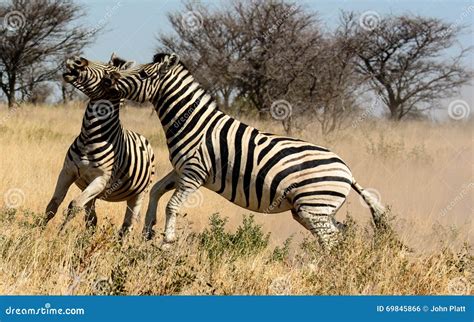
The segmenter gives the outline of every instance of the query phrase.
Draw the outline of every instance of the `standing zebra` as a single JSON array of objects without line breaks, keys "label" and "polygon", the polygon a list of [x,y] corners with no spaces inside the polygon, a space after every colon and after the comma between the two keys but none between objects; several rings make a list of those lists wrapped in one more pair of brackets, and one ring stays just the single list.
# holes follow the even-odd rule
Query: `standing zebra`
[{"label": "standing zebra", "polygon": [[[112,202],[127,201],[127,208],[122,226],[119,232],[120,238],[126,233],[132,224],[132,219],[139,214],[146,189],[151,181],[154,173],[154,154],[151,146],[146,138],[137,133],[124,129],[119,118],[119,112],[124,99],[103,96],[90,99],[85,111],[80,135],[75,139],[68,151],[58,179],[54,194],[46,209],[44,226],[54,217],[70,186],[74,183],[83,191],[69,204],[66,217],[60,228],[61,231],[68,221],[73,218],[77,211],[84,207],[86,215],[86,225],[93,228],[97,222],[95,207],[95,202],[97,198]],[[66,72],[63,76],[64,80],[78,88],[89,85],[88,79],[81,78],[78,72],[86,66],[87,61],[79,58],[74,58],[66,60]],[[129,68],[132,63],[124,61],[113,54],[109,63],[111,69],[116,70]]]},{"label": "standing zebra", "polygon": [[[346,164],[335,154],[325,148],[297,139],[264,133],[233,118],[218,109],[214,100],[206,92],[174,54],[156,54],[152,63],[125,71],[111,71],[107,66],[95,63],[89,64],[87,75],[92,78],[90,83],[99,85],[86,90],[99,95],[107,93],[139,102],[149,101],[153,103],[166,135],[170,158],[174,170],[153,187],[150,196],[150,202],[145,221],[145,232],[150,239],[153,234],[152,226],[156,223],[156,207],[159,199],[167,190],[176,189],[166,207],[165,244],[175,241],[175,227],[177,214],[189,194],[203,186],[218,193],[237,205],[256,212],[276,213],[291,210],[294,219],[315,235],[323,246],[330,248],[337,242],[342,226],[333,216],[343,203],[352,187],[359,193],[370,207],[376,227],[382,228],[385,208],[356,182]],[[102,81],[94,79],[98,74],[108,74]]]}]

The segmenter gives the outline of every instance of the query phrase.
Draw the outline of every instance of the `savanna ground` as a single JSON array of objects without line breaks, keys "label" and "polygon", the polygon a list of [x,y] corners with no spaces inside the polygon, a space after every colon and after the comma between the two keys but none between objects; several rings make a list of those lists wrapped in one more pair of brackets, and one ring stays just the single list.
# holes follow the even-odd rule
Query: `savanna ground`
[{"label": "savanna ground", "polygon": [[[151,242],[143,242],[140,235],[146,202],[140,220],[122,245],[116,239],[116,233],[123,218],[125,204],[99,201],[96,206],[100,224],[94,234],[86,230],[79,214],[59,237],[57,230],[67,204],[79,191],[75,186],[71,188],[55,219],[42,231],[36,224],[51,197],[67,149],[80,130],[83,104],[64,107],[23,107],[9,112],[3,105],[0,110],[0,294],[332,294],[472,294],[474,277],[472,249],[473,229],[473,124],[460,122],[437,125],[426,122],[404,122],[399,124],[361,119],[331,138],[323,138],[309,130],[296,134],[301,138],[331,148],[349,164],[357,180],[365,187],[373,188],[383,203],[390,206],[393,219],[392,224],[399,239],[413,251],[401,248],[391,233],[373,237],[369,211],[354,191],[336,216],[349,223],[350,229],[341,246],[327,253],[320,249],[310,235],[294,221],[289,213],[270,215],[255,214],[233,205],[216,194],[202,189],[191,198],[185,211],[187,216],[178,218],[180,239],[171,251],[162,251],[160,234]],[[151,115],[151,109],[137,109],[128,107],[120,112],[125,127],[138,131],[149,138],[157,155],[157,180],[170,170],[163,134],[156,117]],[[250,124],[271,132],[282,133],[280,123],[249,120]],[[166,194],[160,203],[156,231],[163,231],[165,205],[170,196]]]}]

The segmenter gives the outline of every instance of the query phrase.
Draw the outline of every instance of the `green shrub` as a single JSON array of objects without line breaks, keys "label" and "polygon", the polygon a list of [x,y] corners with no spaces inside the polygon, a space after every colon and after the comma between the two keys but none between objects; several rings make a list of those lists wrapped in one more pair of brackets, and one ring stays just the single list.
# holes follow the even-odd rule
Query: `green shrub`
[{"label": "green shrub", "polygon": [[270,233],[266,234],[262,231],[262,227],[256,224],[253,215],[245,216],[242,223],[237,229],[235,233],[230,233],[225,231],[225,227],[227,222],[227,218],[222,218],[217,213],[212,215],[209,220],[210,227],[205,229],[202,233],[198,235],[199,244],[200,248],[205,250],[212,261],[222,259],[225,254],[230,261],[243,257],[259,253],[267,247],[270,235]]}]

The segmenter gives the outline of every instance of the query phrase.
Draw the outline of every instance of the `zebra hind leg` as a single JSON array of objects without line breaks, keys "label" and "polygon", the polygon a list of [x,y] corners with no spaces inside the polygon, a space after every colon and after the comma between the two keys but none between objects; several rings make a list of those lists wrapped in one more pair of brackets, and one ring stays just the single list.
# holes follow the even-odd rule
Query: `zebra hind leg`
[{"label": "zebra hind leg", "polygon": [[334,212],[334,208],[310,207],[300,207],[297,211],[293,211],[293,218],[301,224],[313,234],[324,248],[329,250],[337,245],[340,241],[341,235],[345,229],[345,225],[337,221],[333,216]]}]

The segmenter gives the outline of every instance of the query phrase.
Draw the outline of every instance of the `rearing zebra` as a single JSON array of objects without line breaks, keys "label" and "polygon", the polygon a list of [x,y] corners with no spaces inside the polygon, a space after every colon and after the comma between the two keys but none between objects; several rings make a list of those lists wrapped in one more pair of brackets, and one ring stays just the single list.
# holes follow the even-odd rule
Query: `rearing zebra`
[{"label": "rearing zebra", "polygon": [[[127,208],[123,224],[119,233],[121,238],[131,226],[133,217],[137,217],[140,211],[145,192],[154,174],[154,154],[151,146],[146,138],[137,133],[124,129],[120,121],[119,114],[123,99],[104,94],[104,96],[91,98],[88,104],[83,117],[81,132],[69,148],[61,171],[58,179],[54,194],[46,209],[44,225],[54,217],[70,186],[74,183],[84,191],[69,204],[66,218],[61,226],[61,230],[80,208],[85,208],[87,227],[95,226],[97,222],[95,207],[95,202],[97,198],[112,202],[127,201]],[[66,61],[66,72],[63,76],[64,80],[78,88],[90,86],[89,80],[80,76],[78,72],[86,66],[87,61],[80,58],[71,58]],[[113,54],[108,66],[113,70],[125,69],[134,63],[124,61]]]},{"label": "rearing zebra", "polygon": [[[174,170],[152,188],[150,202],[145,221],[145,232],[150,238],[153,234],[152,226],[156,223],[156,208],[158,200],[167,190],[175,189],[166,209],[165,242],[173,242],[175,238],[175,226],[177,214],[189,194],[203,186],[218,193],[237,205],[257,212],[276,213],[291,210],[293,218],[318,237],[323,246],[330,248],[337,242],[339,233],[343,225],[335,220],[334,215],[343,203],[352,187],[360,194],[370,207],[376,227],[381,227],[385,210],[382,205],[356,182],[347,166],[338,156],[327,149],[298,139],[264,133],[235,119],[219,110],[210,95],[203,89],[175,54],[156,54],[152,63],[125,71],[108,71],[106,66],[96,63],[91,65],[89,75],[107,73],[100,86],[86,88],[98,95],[106,93],[139,102],[149,101],[153,103],[166,135],[171,160]],[[95,80],[90,83],[100,84]]]}]

